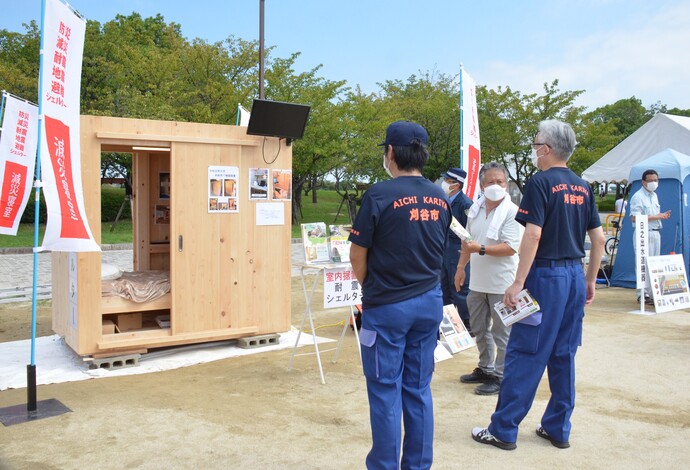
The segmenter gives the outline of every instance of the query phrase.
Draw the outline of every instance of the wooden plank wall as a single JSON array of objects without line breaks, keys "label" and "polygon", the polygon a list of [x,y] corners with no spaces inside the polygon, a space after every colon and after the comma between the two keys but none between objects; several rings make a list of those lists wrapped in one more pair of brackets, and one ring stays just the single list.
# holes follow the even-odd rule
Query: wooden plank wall
[{"label": "wooden plank wall", "polygon": [[[81,116],[82,174],[87,217],[96,241],[100,243],[100,153],[102,149],[125,149],[131,145],[171,147],[171,193],[170,258],[172,287],[171,345],[177,333],[187,344],[192,336],[200,342],[210,340],[222,330],[256,330],[259,334],[286,331],[290,325],[290,236],[291,202],[276,202],[284,205],[285,224],[277,226],[257,226],[255,217],[256,201],[249,201],[249,168],[291,169],[292,165],[292,149],[274,138],[268,138],[262,150],[263,137],[247,136],[243,127],[88,116]],[[101,320],[100,253],[78,254],[78,324],[73,325],[69,318],[68,273],[69,253],[53,253],[53,327],[76,352],[84,355],[99,352],[98,343],[101,339]],[[239,214],[209,214],[207,208],[208,165],[239,166]],[[140,230],[135,243],[149,242],[156,228],[150,225]],[[149,176],[157,188],[158,171],[163,171],[165,164],[154,163]],[[145,206],[152,212],[154,196],[149,192],[147,204],[134,204],[140,211]],[[179,234],[185,239],[182,253],[176,245]],[[280,154],[272,165],[265,164],[264,155],[269,162],[278,152],[280,144]],[[146,347],[146,335],[142,334],[142,346]]]}]

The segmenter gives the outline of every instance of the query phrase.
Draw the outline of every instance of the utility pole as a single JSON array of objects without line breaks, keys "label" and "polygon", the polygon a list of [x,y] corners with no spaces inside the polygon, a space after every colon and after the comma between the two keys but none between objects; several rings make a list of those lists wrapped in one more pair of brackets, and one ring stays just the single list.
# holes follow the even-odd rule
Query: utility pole
[{"label": "utility pole", "polygon": [[259,53],[259,98],[264,100],[264,52],[264,10],[265,2],[264,0],[260,0],[260,12]]}]

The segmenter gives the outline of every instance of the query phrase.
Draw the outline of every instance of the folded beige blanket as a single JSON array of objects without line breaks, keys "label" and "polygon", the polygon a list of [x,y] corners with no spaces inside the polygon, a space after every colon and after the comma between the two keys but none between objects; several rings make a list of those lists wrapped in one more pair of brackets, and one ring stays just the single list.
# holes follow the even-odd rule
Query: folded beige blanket
[{"label": "folded beige blanket", "polygon": [[102,281],[102,296],[116,295],[138,303],[141,303],[157,299],[170,291],[170,282],[169,271],[137,271],[135,272],[124,272],[121,277],[115,280],[110,280]]}]

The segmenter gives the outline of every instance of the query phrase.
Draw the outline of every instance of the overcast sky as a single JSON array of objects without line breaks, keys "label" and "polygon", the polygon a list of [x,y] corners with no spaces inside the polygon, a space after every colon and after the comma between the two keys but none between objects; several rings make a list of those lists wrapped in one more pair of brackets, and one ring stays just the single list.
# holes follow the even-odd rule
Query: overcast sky
[{"label": "overcast sky", "polygon": [[[658,101],[671,107],[690,108],[690,53],[690,0],[383,0],[265,0],[265,38],[267,46],[276,46],[278,56],[285,57],[294,52],[303,53],[297,64],[300,72],[322,64],[321,76],[334,80],[347,80],[349,86],[360,85],[365,92],[378,91],[377,83],[394,79],[404,80],[420,71],[456,75],[461,63],[476,82],[490,87],[507,86],[525,93],[542,92],[544,83],[559,78],[561,90],[587,90],[578,102],[590,109],[635,95],[646,107]],[[232,35],[248,40],[259,39],[259,0],[73,0],[70,4],[88,19],[106,23],[118,14],[128,15],[136,11],[146,18],[160,13],[166,21],[180,23],[184,36],[216,42]],[[1,0],[0,28],[23,32],[22,24],[34,20],[40,23],[40,0]]]}]

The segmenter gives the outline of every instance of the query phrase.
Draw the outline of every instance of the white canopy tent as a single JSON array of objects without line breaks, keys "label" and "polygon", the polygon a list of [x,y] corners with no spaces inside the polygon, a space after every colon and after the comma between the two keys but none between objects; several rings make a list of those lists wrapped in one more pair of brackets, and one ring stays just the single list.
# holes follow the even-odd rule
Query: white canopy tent
[{"label": "white canopy tent", "polygon": [[690,117],[685,117],[659,113],[620,143],[582,173],[582,178],[589,182],[619,182],[628,180],[631,167],[637,163],[668,148],[670,148],[685,154],[690,154]]}]

